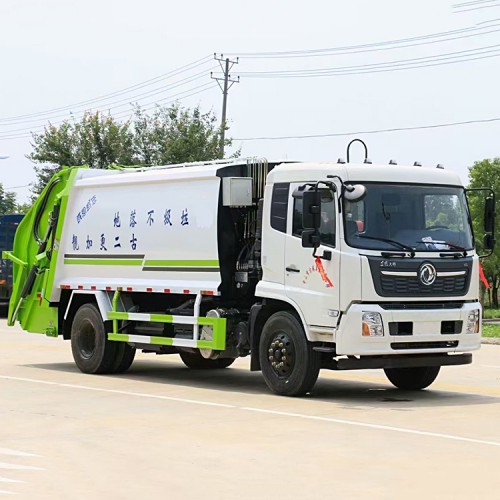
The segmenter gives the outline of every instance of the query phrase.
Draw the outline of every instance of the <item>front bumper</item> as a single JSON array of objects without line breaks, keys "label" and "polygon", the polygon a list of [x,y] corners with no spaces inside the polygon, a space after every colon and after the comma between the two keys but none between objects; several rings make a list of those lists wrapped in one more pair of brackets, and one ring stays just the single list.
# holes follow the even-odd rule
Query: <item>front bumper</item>
[{"label": "front bumper", "polygon": [[[465,333],[469,313],[480,309],[479,303],[464,303],[460,309],[385,309],[376,304],[353,304],[343,316],[335,333],[336,351],[338,355],[354,355],[363,356],[380,355],[425,354],[453,352],[470,352],[480,348],[481,340],[481,333]],[[384,331],[384,335],[379,337],[370,337],[362,336],[362,317],[364,312],[373,312],[381,314]],[[389,323],[401,323],[412,323],[413,331],[411,335],[390,335]],[[442,321],[453,322],[462,321],[462,328],[460,333],[442,333]]]}]

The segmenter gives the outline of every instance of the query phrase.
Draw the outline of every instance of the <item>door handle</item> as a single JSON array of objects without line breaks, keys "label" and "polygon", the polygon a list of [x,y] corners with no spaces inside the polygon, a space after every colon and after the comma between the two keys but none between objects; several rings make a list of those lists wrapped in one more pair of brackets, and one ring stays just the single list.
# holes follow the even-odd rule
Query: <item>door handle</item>
[{"label": "door handle", "polygon": [[292,267],[286,267],[286,271],[289,272],[291,272],[300,273],[300,269],[299,269]]}]

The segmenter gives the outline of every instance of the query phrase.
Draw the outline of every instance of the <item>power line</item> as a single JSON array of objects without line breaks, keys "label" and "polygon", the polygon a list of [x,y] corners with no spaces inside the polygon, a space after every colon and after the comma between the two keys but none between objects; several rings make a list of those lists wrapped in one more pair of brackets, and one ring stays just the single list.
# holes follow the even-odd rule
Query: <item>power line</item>
[{"label": "power line", "polygon": [[[204,77],[206,77],[206,71],[203,71],[191,76],[178,81],[174,84],[168,85],[159,89],[153,89],[147,92],[142,93],[130,96],[125,99],[121,99],[110,103],[106,103],[105,107],[109,110],[123,107],[133,102],[143,98],[161,94],[178,87],[180,87]],[[41,118],[30,120],[24,120],[8,123],[10,124],[4,124],[0,123],[0,134],[2,127],[19,124],[28,124],[40,122],[46,123],[48,120],[52,120],[60,118],[65,118],[67,119],[73,117],[86,111],[91,111],[92,108],[88,108],[77,111],[71,112],[69,117],[67,113],[51,116],[48,118]]]},{"label": "power line", "polygon": [[[180,96],[183,96],[183,94],[199,89],[201,87],[205,87],[209,85],[212,85],[211,82],[207,82],[207,83],[179,92],[175,94],[169,95],[164,98],[151,101],[144,103],[143,102],[143,106],[147,106],[167,100],[171,100]],[[25,127],[18,129],[11,129],[3,131],[0,131],[0,137],[6,134],[10,135],[17,132],[25,132],[30,131],[34,129],[39,129],[44,128],[48,123],[44,120],[43,124],[32,127]],[[67,121],[70,117],[63,115],[66,119],[55,122],[53,125],[57,125]],[[124,112],[120,112],[115,116],[119,116]],[[109,108],[105,110],[109,111],[114,108]],[[127,102],[128,105],[132,104],[132,102]],[[130,113],[127,110],[126,114]],[[116,107],[123,107],[123,105]]]},{"label": "power line", "polygon": [[496,4],[488,5],[478,5],[468,8],[460,10],[455,10],[454,14],[455,13],[461,13],[468,12],[485,9],[490,8],[500,7],[500,4],[498,3],[494,3]]},{"label": "power line", "polygon": [[26,118],[42,116],[65,110],[69,110],[76,107],[80,107],[97,102],[108,100],[111,98],[124,94],[137,89],[152,85],[160,81],[171,78],[183,73],[194,69],[208,63],[213,56],[209,55],[197,60],[151,79],[140,82],[136,84],[95,98],[82,101],[67,105],[38,112],[8,117],[0,118],[0,122],[8,122]]},{"label": "power line", "polygon": [[469,1],[455,4],[452,5],[452,8],[460,8],[469,6],[474,5],[492,3],[498,2],[500,0],[471,0],[473,1]]},{"label": "power line", "polygon": [[[240,53],[240,58],[250,58],[254,59],[267,58],[313,57],[323,55],[341,55],[370,52],[381,50],[389,50],[412,47],[432,43],[440,43],[459,39],[485,35],[493,33],[499,30],[488,31],[483,32],[495,26],[485,26],[481,27],[473,26],[470,27],[418,36],[392,40],[362,44],[324,48],[298,50]],[[424,43],[412,43],[422,41]]]},{"label": "power line", "polygon": [[454,122],[416,126],[402,127],[373,130],[362,130],[346,132],[318,134],[288,136],[268,136],[240,138],[233,138],[233,141],[273,140],[306,139],[351,136],[353,135],[386,133],[395,132],[430,129],[441,128],[465,125],[474,124],[498,122],[500,121],[500,117],[496,117],[494,118],[462,121],[458,122]]},{"label": "power line", "polygon": [[[202,93],[212,89],[216,87],[216,83],[209,82],[204,84],[170,96],[166,98],[160,99],[143,104],[145,105],[141,108],[145,111],[149,111],[156,108],[159,103],[163,103],[164,105]],[[35,129],[20,129],[17,133],[13,131],[6,131],[4,135],[0,134],[0,141],[5,140],[9,140],[31,138],[33,133],[39,133],[44,129],[46,125],[42,125],[34,128]],[[121,112],[113,117],[117,119],[132,115],[134,111],[124,111],[126,112]],[[57,123],[52,125],[58,125]]]},{"label": "power line", "polygon": [[31,187],[31,184],[26,184],[28,185],[23,185],[10,187],[4,188],[6,191],[10,190],[23,189],[21,188]]},{"label": "power line", "polygon": [[[309,53],[286,54],[282,55],[242,57],[249,59],[289,59],[300,58],[323,57],[328,57],[368,53],[407,48],[412,48],[427,45],[435,44],[482,36],[494,33],[498,33],[500,29],[495,29],[479,33],[473,33],[441,39],[424,41],[418,43],[400,44],[402,45],[383,47],[376,47],[368,49],[352,50],[338,51],[336,50],[331,52],[324,51],[319,52]],[[492,25],[483,27],[478,29],[486,29],[493,28],[500,25]]]},{"label": "power line", "polygon": [[241,72],[240,74],[250,78],[283,78],[314,77],[340,75],[345,75],[364,74],[407,69],[411,69],[463,62],[500,56],[500,44],[497,44],[478,48],[428,56],[384,62],[351,66],[342,66],[323,68],[317,68],[293,70],[275,70],[248,72]]}]

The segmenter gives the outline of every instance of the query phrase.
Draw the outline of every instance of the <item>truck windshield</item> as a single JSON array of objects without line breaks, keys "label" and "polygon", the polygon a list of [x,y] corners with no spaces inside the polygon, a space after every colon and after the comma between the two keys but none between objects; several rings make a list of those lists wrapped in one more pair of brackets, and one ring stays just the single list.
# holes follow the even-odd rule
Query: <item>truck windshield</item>
[{"label": "truck windshield", "polygon": [[409,247],[417,251],[443,251],[472,250],[473,241],[464,189],[460,187],[369,183],[363,182],[367,189],[367,193],[364,199],[355,203],[344,201],[345,240],[351,247],[380,250],[393,250],[398,247]]}]

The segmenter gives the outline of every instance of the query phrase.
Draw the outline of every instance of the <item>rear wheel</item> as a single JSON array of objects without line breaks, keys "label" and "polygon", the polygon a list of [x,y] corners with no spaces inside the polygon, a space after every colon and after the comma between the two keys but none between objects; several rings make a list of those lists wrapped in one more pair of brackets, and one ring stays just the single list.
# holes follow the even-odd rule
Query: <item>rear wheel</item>
[{"label": "rear wheel", "polygon": [[440,370],[440,366],[433,366],[431,367],[394,368],[384,370],[387,377],[391,383],[399,389],[408,390],[420,390],[425,388],[432,384],[436,378]]},{"label": "rear wheel", "polygon": [[265,324],[261,336],[259,348],[259,355],[262,372],[267,385],[271,390],[277,394],[289,396],[298,396],[303,395],[312,389],[319,375],[320,363],[320,354],[312,350],[312,346],[307,340],[301,324],[295,315],[288,312],[279,312],[272,315]]},{"label": "rear wheel", "polygon": [[180,356],[183,362],[188,368],[195,369],[221,369],[229,367],[236,359],[230,358],[207,359],[202,356],[199,352],[179,352]]},{"label": "rear wheel", "polygon": [[136,349],[128,344],[123,342],[119,342],[117,346],[116,355],[112,366],[109,373],[123,373],[127,371],[130,367],[135,357]]},{"label": "rear wheel", "polygon": [[112,368],[116,358],[117,348],[117,344],[108,340],[103,321],[100,313],[96,306],[92,304],[84,304],[79,308],[74,317],[71,330],[71,345],[73,357],[77,366],[82,372],[94,374],[103,373],[108,373]]}]

